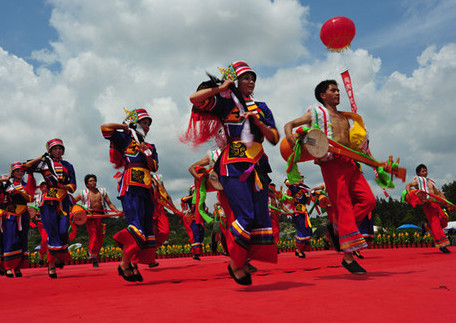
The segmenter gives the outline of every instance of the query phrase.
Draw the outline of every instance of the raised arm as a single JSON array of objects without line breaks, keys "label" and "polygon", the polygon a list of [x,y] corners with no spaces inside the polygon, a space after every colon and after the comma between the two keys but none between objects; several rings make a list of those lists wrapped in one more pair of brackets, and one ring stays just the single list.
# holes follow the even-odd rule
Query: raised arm
[{"label": "raised arm", "polygon": [[415,188],[417,188],[418,187],[418,183],[416,177],[414,180],[406,185],[406,190],[409,195],[412,187]]},{"label": "raised arm", "polygon": [[226,80],[220,85],[216,87],[208,88],[206,88],[199,90],[190,96],[190,100],[193,105],[198,106],[202,105],[206,99],[207,99],[219,93],[226,91],[231,84],[234,84],[234,81],[228,80]]},{"label": "raised arm", "polygon": [[199,177],[195,169],[197,165],[198,166],[205,166],[209,165],[210,161],[210,159],[209,155],[206,155],[204,158],[196,162],[190,166],[188,170],[189,170],[190,174],[196,179],[199,179]]},{"label": "raised arm", "polygon": [[74,201],[74,203],[76,203],[82,200],[82,196],[80,192],[75,198]]},{"label": "raised arm", "polygon": [[308,112],[302,116],[291,121],[285,124],[284,128],[285,136],[291,147],[293,147],[294,146],[296,142],[296,138],[293,134],[293,129],[302,125],[311,123],[311,116],[310,112]]},{"label": "raised arm", "polygon": [[116,123],[108,123],[100,126],[100,127],[102,130],[105,129],[123,130],[126,132],[130,131],[129,130],[129,126],[127,124],[123,123],[122,124]]}]

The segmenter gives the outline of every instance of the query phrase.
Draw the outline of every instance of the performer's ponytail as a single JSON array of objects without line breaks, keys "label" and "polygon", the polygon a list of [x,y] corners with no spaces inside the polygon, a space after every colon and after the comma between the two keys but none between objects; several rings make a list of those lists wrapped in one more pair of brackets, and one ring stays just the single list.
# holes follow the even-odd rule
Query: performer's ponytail
[{"label": "performer's ponytail", "polygon": [[[222,124],[219,118],[210,113],[196,109],[194,106],[192,109],[188,127],[185,133],[179,138],[181,142],[186,143],[190,143],[195,146],[202,144],[216,137]],[[218,85],[212,81],[205,81],[198,86],[197,91],[203,89],[216,87]]]}]

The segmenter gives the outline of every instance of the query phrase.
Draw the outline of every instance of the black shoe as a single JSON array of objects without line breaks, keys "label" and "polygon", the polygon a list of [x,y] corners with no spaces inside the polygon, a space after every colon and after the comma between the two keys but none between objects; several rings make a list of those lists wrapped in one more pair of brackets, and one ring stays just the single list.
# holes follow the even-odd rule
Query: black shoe
[{"label": "black shoe", "polygon": [[257,268],[249,263],[247,263],[247,266],[249,273],[257,272],[258,270]]},{"label": "black shoe", "polygon": [[331,240],[331,242],[334,247],[336,251],[341,251],[339,240],[339,238],[334,231],[333,225],[331,224],[326,225],[327,231]]},{"label": "black shoe", "polygon": [[[133,274],[128,276],[126,275],[125,274],[124,270],[122,269],[120,265],[118,267],[118,274],[123,277],[126,281],[132,282],[136,281],[136,279],[134,275]],[[130,270],[130,268],[129,268],[126,270]]]},{"label": "black shoe", "polygon": [[149,268],[153,268],[159,266],[159,263],[158,262],[154,262],[154,263],[149,264]]},{"label": "black shoe", "polygon": [[143,277],[142,277],[141,273],[140,273],[137,265],[132,265],[134,264],[130,263],[130,268],[134,276],[136,281],[141,282],[143,281]]},{"label": "black shoe", "polygon": [[360,259],[364,259],[365,257],[359,252],[361,251],[356,250],[354,252],[353,250],[353,255],[359,258]]},{"label": "black shoe", "polygon": [[198,256],[200,255],[192,255],[192,258],[195,260],[201,261],[200,257]]},{"label": "black shoe", "polygon": [[350,273],[361,275],[366,274],[366,270],[363,268],[354,260],[350,263],[347,263],[344,258],[341,265],[346,268]]},{"label": "black shoe", "polygon": [[306,256],[304,252],[299,251],[299,253],[296,249],[295,251],[295,255],[300,258],[306,258]]},{"label": "black shoe", "polygon": [[95,260],[92,264],[93,267],[98,268],[99,267],[99,263],[96,261]]},{"label": "black shoe", "polygon": [[237,283],[241,285],[251,285],[252,283],[251,276],[250,274],[246,274],[245,276],[241,278],[237,278],[234,274],[233,270],[231,268],[229,264],[228,266],[228,271],[230,275],[235,281]]},{"label": "black shoe", "polygon": [[55,263],[55,267],[61,269],[63,269],[65,264],[63,263],[65,262],[59,261]]},{"label": "black shoe", "polygon": [[14,271],[15,277],[22,277],[22,273],[20,269],[21,268],[15,268]]},{"label": "black shoe", "polygon": [[12,270],[10,268],[8,271],[7,269],[5,273],[6,277],[10,278],[14,278],[14,274]]},{"label": "black shoe", "polygon": [[[56,267],[50,268],[49,266],[48,268],[48,273],[49,277],[55,279],[57,278]],[[51,271],[54,271],[52,274]]]},{"label": "black shoe", "polygon": [[446,254],[451,253],[449,249],[446,247],[440,247],[439,249],[444,253]]}]

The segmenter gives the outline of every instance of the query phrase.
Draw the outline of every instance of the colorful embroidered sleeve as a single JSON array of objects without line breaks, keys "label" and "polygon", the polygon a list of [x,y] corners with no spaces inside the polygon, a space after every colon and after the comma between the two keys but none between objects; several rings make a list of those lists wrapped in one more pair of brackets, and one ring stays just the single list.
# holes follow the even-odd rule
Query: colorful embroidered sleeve
[{"label": "colorful embroidered sleeve", "polygon": [[152,152],[152,157],[151,155],[152,160],[152,164],[150,168],[151,168],[150,171],[155,172],[158,170],[158,154],[154,144],[145,143],[148,145]]},{"label": "colorful embroidered sleeve", "polygon": [[115,129],[101,126],[100,128],[103,136],[104,138],[109,140],[116,131]]},{"label": "colorful embroidered sleeve", "polygon": [[274,133],[274,135],[277,142],[279,138],[279,135],[272,112],[271,111],[268,107],[265,102],[256,102],[257,106],[261,110],[262,114],[260,114],[260,120],[270,128]]},{"label": "colorful embroidered sleeve", "polygon": [[216,96],[212,96],[212,97],[207,98],[203,103],[197,106],[195,106],[195,108],[202,111],[206,111],[206,112],[210,111],[216,106],[217,100]]},{"label": "colorful embroidered sleeve", "polygon": [[17,203],[21,204],[24,202],[28,203],[31,202],[31,197],[27,192],[25,189],[25,182],[18,182],[14,181],[12,185],[13,185],[15,190],[20,192],[23,194],[13,194],[9,197],[12,202],[13,203]]},{"label": "colorful embroidered sleeve", "polygon": [[62,163],[66,169],[68,173],[67,174],[67,181],[65,184],[67,188],[70,193],[74,193],[76,190],[76,179],[75,172],[73,167],[70,163],[66,161],[62,161]]},{"label": "colorful embroidered sleeve", "polygon": [[127,147],[131,140],[129,135],[125,134],[124,132],[118,131],[112,128],[102,127],[100,127],[104,138],[111,141],[115,147],[117,149],[121,151],[122,151]]},{"label": "colorful embroidered sleeve", "polygon": [[205,102],[198,106],[195,106],[196,109],[206,112],[224,119],[230,114],[235,106],[234,102],[228,94],[227,95],[228,91],[223,93],[219,93],[212,97],[208,98]]}]

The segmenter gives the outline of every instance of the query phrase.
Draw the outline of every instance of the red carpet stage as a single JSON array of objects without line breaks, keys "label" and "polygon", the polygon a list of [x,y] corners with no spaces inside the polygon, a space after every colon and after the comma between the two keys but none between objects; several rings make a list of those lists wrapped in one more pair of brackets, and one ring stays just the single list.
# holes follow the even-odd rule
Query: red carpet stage
[{"label": "red carpet stage", "polygon": [[289,322],[296,321],[319,322],[355,322],[359,321],[376,322],[448,322],[453,320],[456,313],[456,248],[451,247],[452,254],[443,254],[435,248],[370,249],[362,251],[366,259],[358,261],[369,271],[367,275],[359,276],[348,273],[340,264],[342,255],[331,251],[320,251],[307,253],[307,259],[299,259],[292,253],[280,253],[278,265],[252,262],[259,270],[253,276],[253,285],[249,287],[238,286],[229,276],[226,269],[229,258],[223,256],[203,257],[200,262],[187,258],[159,259],[160,266],[150,269],[144,266],[139,267],[145,279],[143,283],[128,283],[116,274],[118,263],[100,263],[100,268],[94,268],[90,265],[72,265],[58,271],[58,279],[52,280],[48,277],[46,268],[24,269],[22,278],[13,278],[0,277],[0,322],[126,322],[130,321],[159,322],[199,322],[203,321],[232,322]]}]

